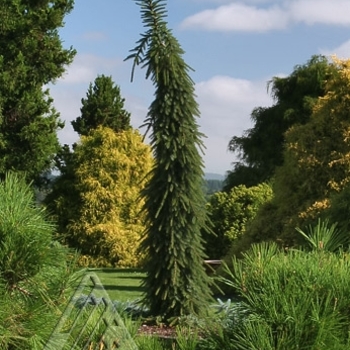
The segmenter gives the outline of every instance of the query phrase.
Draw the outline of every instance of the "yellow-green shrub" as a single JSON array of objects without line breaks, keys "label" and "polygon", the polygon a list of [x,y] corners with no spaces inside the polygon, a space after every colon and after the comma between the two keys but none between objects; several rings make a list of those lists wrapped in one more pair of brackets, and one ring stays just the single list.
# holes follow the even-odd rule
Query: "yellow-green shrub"
[{"label": "yellow-green shrub", "polygon": [[211,234],[203,234],[206,241],[206,253],[211,258],[223,258],[229,250],[233,242],[239,237],[243,235],[246,229],[246,225],[254,218],[260,206],[272,198],[272,188],[267,184],[260,184],[260,185],[247,188],[246,186],[242,185],[232,188],[228,193],[224,192],[220,192],[216,193],[210,197],[207,207],[213,226],[213,231],[215,235]]},{"label": "yellow-green shrub", "polygon": [[62,216],[59,221],[68,224],[61,226],[62,233],[66,235],[67,242],[80,250],[82,255],[81,260],[82,265],[133,267],[140,265],[142,257],[137,251],[144,228],[143,215],[140,211],[143,203],[140,194],[153,161],[149,146],[143,143],[141,135],[136,131],[132,129],[116,133],[111,128],[99,127],[90,132],[88,136],[82,136],[79,142],[75,147],[71,160],[72,181],[69,186],[71,187],[70,191],[64,192],[55,200],[58,216]]}]

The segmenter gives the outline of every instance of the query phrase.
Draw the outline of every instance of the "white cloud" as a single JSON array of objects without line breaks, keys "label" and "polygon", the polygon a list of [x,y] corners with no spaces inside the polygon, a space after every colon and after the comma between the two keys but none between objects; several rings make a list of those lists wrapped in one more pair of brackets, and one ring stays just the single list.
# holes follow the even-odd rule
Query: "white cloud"
[{"label": "white cloud", "polygon": [[115,58],[107,58],[93,55],[89,54],[78,54],[75,58],[74,62],[69,66],[66,72],[62,78],[58,79],[58,81],[67,84],[74,84],[89,83],[94,81],[98,74],[102,74],[109,75],[118,67],[122,64],[122,60]]},{"label": "white cloud", "polygon": [[328,56],[335,55],[339,58],[350,58],[350,38],[349,40],[345,42],[339,46],[331,49],[322,49],[321,52],[324,55]]},{"label": "white cloud", "polygon": [[[134,128],[139,129],[141,125],[143,125],[145,120],[148,113],[148,106],[146,100],[142,97],[134,95],[128,94],[126,95],[125,96],[125,109],[131,113],[131,123]],[[140,130],[141,134],[146,132],[146,129],[142,129]]]},{"label": "white cloud", "polygon": [[215,76],[209,80],[200,82],[196,84],[196,91],[201,112],[201,117],[198,122],[201,126],[201,131],[208,136],[204,141],[207,148],[204,157],[206,164],[210,164],[210,168],[207,167],[206,171],[219,173],[223,174],[232,168],[231,164],[234,160],[234,154],[228,152],[227,147],[232,136],[241,136],[242,132],[252,126],[250,115],[254,108],[260,106],[268,106],[272,104],[272,99],[267,93],[266,81],[253,81],[237,79],[227,76]]},{"label": "white cloud", "polygon": [[181,24],[181,28],[196,28],[217,31],[234,31],[257,32],[264,32],[283,29],[289,25],[295,23],[304,23],[308,25],[320,24],[344,26],[350,26],[350,0],[285,0],[283,2],[276,0],[268,6],[257,5],[266,1],[249,1],[257,4],[256,6],[247,5],[242,2],[236,3],[231,0],[229,4],[220,6],[214,9],[205,10],[186,18]]},{"label": "white cloud", "polygon": [[65,88],[61,88],[57,86],[52,86],[54,87],[50,87],[50,92],[54,99],[54,104],[56,108],[60,113],[60,119],[65,121],[65,127],[57,133],[61,144],[66,144],[70,145],[74,143],[78,140],[78,134],[74,131],[72,126],[71,121],[76,119],[80,114],[81,98],[85,96],[86,92],[84,89],[78,89],[74,87]]},{"label": "white cloud", "polygon": [[[199,121],[200,131],[207,136],[203,141],[206,146],[204,159],[206,166],[206,171],[224,174],[233,167],[231,163],[235,160],[234,155],[227,150],[229,140],[235,135],[239,136],[245,130],[251,127],[250,115],[254,107],[272,105],[271,97],[267,94],[266,81],[252,81],[234,78],[227,76],[215,76],[210,79],[196,84],[196,92],[201,114]],[[56,108],[61,113],[61,117],[66,123],[65,128],[59,132],[59,137],[62,144],[72,144],[78,140],[78,135],[74,132],[70,122],[80,116],[81,99],[86,93],[86,86],[78,85],[59,85],[50,87]],[[141,96],[129,92],[123,96],[127,99],[124,107],[132,113],[132,125],[137,128],[142,124],[148,111],[148,106],[150,101]],[[141,129],[141,134],[147,130]]]},{"label": "white cloud", "polygon": [[303,22],[309,25],[317,24],[317,23],[329,25],[343,25],[350,26],[350,0],[298,0],[293,2],[290,2],[289,11],[294,20],[298,22]]},{"label": "white cloud", "polygon": [[[191,1],[202,3],[204,2],[218,4],[224,4],[231,3],[234,1],[232,0],[193,0]],[[274,0],[242,0],[241,3],[248,3],[255,4],[270,3],[276,1]]]},{"label": "white cloud", "polygon": [[286,27],[288,23],[288,15],[284,10],[277,6],[273,6],[267,9],[233,3],[228,5],[224,5],[212,10],[205,10],[187,18],[182,22],[181,27],[186,28],[197,27],[209,30],[228,31],[264,32],[276,29],[282,29]]},{"label": "white cloud", "polygon": [[[227,151],[228,141],[235,135],[241,135],[243,131],[251,127],[250,115],[254,107],[271,105],[271,99],[267,92],[266,81],[252,81],[225,76],[215,76],[208,80],[198,82],[195,87],[201,113],[201,117],[198,121],[201,130],[208,137],[203,140],[206,146],[204,159],[206,166],[206,171],[224,174],[233,167],[231,163],[235,160],[233,154]],[[81,98],[85,97],[89,82],[93,81],[98,73],[109,74],[113,76],[115,72],[112,68],[117,65],[118,82],[121,86],[122,94],[125,98],[125,108],[131,112],[132,116],[131,120],[133,127],[138,128],[143,122],[147,114],[153,91],[151,82],[141,80],[129,85],[129,69],[123,69],[123,65],[118,66],[115,62],[106,61],[95,56],[81,55],[70,68],[67,76],[69,84],[64,80],[58,81],[56,85],[50,87],[56,108],[61,114],[61,119],[66,122],[65,128],[59,132],[59,137],[62,144],[72,144],[78,140],[78,136],[73,130],[70,122],[80,116]],[[141,129],[141,133],[145,132],[145,129]],[[107,71],[102,70],[103,66]],[[119,79],[124,75],[123,80]]]}]

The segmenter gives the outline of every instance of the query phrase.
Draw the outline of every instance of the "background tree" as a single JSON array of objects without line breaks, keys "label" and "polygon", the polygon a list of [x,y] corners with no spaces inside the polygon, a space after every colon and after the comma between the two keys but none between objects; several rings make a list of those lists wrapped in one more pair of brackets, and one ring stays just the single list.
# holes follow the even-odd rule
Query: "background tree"
[{"label": "background tree", "polygon": [[58,114],[52,106],[52,100],[47,89],[42,87],[60,77],[64,71],[66,65],[72,62],[75,52],[72,48],[64,50],[58,34],[58,28],[62,27],[64,16],[73,9],[73,0],[50,0],[36,1],[14,0],[2,0],[0,7],[0,92],[2,108],[2,116],[0,122],[0,174],[4,174],[8,170],[24,171],[29,180],[36,179],[45,171],[51,168],[54,156],[60,148],[56,132],[64,125],[59,120]]},{"label": "background tree", "polygon": [[304,65],[296,66],[291,74],[285,78],[275,77],[268,83],[275,101],[274,105],[270,107],[259,107],[254,109],[251,115],[254,126],[244,132],[243,136],[234,136],[229,143],[229,150],[237,154],[240,160],[235,163],[234,169],[228,173],[225,183],[225,190],[227,191],[234,186],[241,184],[252,186],[270,179],[274,174],[277,167],[283,165],[283,153],[285,142],[285,133],[292,125],[305,124],[310,120],[313,107],[319,96],[323,96],[325,92],[325,84],[331,73],[327,58],[323,56],[314,56]]},{"label": "background tree", "polygon": [[135,2],[141,7],[143,23],[147,29],[128,58],[134,59],[134,66],[140,64],[147,68],[146,78],[151,77],[156,89],[155,98],[150,107],[146,123],[152,130],[150,137],[152,149],[155,157],[155,163],[144,192],[147,228],[142,247],[146,255],[145,266],[147,273],[144,285],[146,292],[145,301],[154,315],[161,315],[167,318],[205,311],[210,294],[209,283],[203,264],[204,255],[201,231],[206,225],[205,200],[203,190],[203,163],[198,150],[203,146],[196,119],[199,114],[198,105],[194,97],[194,84],[188,74],[189,68],[182,58],[184,52],[176,39],[168,28],[165,21],[166,11],[165,0],[140,0]]},{"label": "background tree", "polygon": [[[315,220],[329,205],[329,198],[333,193],[341,192],[350,181],[349,172],[349,156],[350,148],[349,139],[350,127],[348,109],[350,100],[347,92],[350,88],[350,60],[339,60],[335,58],[331,65],[334,69],[333,75],[328,78],[325,97],[319,98],[314,108],[312,116],[309,122],[304,125],[296,125],[289,129],[286,135],[285,166],[281,167],[276,175],[275,194],[275,199],[280,211],[289,213],[291,207],[296,208],[289,218],[289,222],[280,238],[288,241],[296,235],[290,226],[297,226],[301,227]],[[295,176],[289,176],[293,170]]]},{"label": "background tree", "polygon": [[68,145],[63,145],[55,157],[55,165],[60,175],[55,176],[50,182],[49,190],[44,199],[44,203],[47,207],[57,225],[57,232],[62,235],[66,230],[66,228],[80,203],[79,198],[79,193],[75,187],[76,180],[75,167],[76,169],[75,155]]},{"label": "background tree", "polygon": [[143,202],[140,198],[140,193],[152,164],[152,157],[149,146],[143,143],[141,135],[132,129],[116,133],[112,129],[100,126],[90,132],[88,136],[82,136],[80,140],[75,147],[69,173],[73,175],[67,191],[59,192],[59,189],[65,186],[67,177],[59,182],[57,190],[59,194],[54,201],[50,198],[51,203],[50,207],[55,211],[60,223],[60,231],[65,237],[68,244],[82,252],[81,263],[87,265],[133,267],[141,265],[142,254],[137,252],[144,226],[144,216],[140,213]]},{"label": "background tree", "polygon": [[347,183],[344,188],[340,192],[336,192],[331,194],[329,200],[329,207],[321,215],[324,220],[328,219],[331,223],[337,223],[337,227],[342,231],[348,233],[350,232],[350,187]]},{"label": "background tree", "polygon": [[137,252],[144,228],[144,216],[140,213],[143,203],[140,199],[140,193],[152,164],[152,157],[149,146],[143,143],[141,135],[132,129],[118,133],[108,128],[100,127],[82,139],[75,149],[76,177],[75,189],[79,194],[79,205],[75,211],[75,216],[70,219],[66,231],[70,241],[75,243],[74,246],[80,250],[83,255],[87,255],[91,262],[95,259],[102,266],[108,265],[126,267],[140,266],[142,254]]},{"label": "background tree", "polygon": [[[350,132],[349,111],[350,101],[348,92],[350,88],[350,60],[343,61],[335,59],[334,63],[330,63],[332,73],[325,86],[326,94],[318,99],[313,108],[313,112],[310,119],[307,123],[292,126],[285,134],[286,139],[283,165],[277,169],[273,186],[274,196],[272,200],[264,206],[250,226],[243,240],[256,241],[271,239],[277,241],[285,246],[294,246],[300,243],[295,227],[303,228],[313,222],[326,213],[330,205],[331,198],[348,186],[350,180],[349,171],[350,165],[349,161],[350,147],[349,139]],[[330,217],[336,218],[334,211]]]},{"label": "background tree", "polygon": [[90,83],[86,97],[82,99],[81,115],[74,121],[72,123],[74,130],[80,135],[88,135],[89,131],[95,129],[99,126],[105,126],[117,132],[130,128],[130,113],[124,109],[124,100],[120,94],[120,88],[114,84],[112,77],[101,75],[96,78],[93,85]]},{"label": "background tree", "polygon": [[[117,132],[130,129],[130,113],[124,109],[124,100],[121,95],[120,89],[112,80],[112,78],[101,75],[96,78],[94,84],[90,83],[85,99],[82,99],[81,115],[72,123],[74,129],[78,134],[87,136],[89,132],[95,130],[101,125]],[[75,185],[76,181],[76,168],[80,164],[75,160],[74,147],[72,151],[68,145],[64,145],[58,152],[55,158],[55,165],[60,174],[52,184],[52,189],[45,201],[51,211],[55,214],[55,218],[58,223],[59,232],[66,232],[67,226],[71,217],[75,215],[71,214],[75,211],[75,206],[80,206],[80,202],[76,200],[80,195]],[[73,207],[71,203],[75,203]]]},{"label": "background tree", "polygon": [[213,194],[222,190],[223,184],[223,180],[209,179],[205,179],[204,183],[205,187],[205,191],[206,197],[207,197]]},{"label": "background tree", "polygon": [[247,224],[254,218],[262,204],[272,199],[272,189],[270,185],[266,184],[261,184],[248,188],[242,185],[234,187],[228,192],[219,192],[212,195],[207,204],[207,208],[213,227],[213,233],[203,233],[206,242],[205,247],[206,254],[211,258],[219,259],[224,258],[236,239],[245,233]]}]

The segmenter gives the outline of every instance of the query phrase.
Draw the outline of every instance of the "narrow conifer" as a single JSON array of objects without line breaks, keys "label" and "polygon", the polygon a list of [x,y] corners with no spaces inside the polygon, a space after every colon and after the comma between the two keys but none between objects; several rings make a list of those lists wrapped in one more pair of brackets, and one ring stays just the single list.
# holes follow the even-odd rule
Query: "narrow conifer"
[{"label": "narrow conifer", "polygon": [[196,120],[200,115],[194,92],[194,84],[189,75],[190,68],[182,57],[184,51],[168,27],[166,20],[166,0],[135,0],[141,9],[141,15],[144,25],[147,29],[127,59],[133,59],[133,74],[136,64],[146,68],[146,78],[151,78],[156,90],[155,98],[150,107],[145,123],[151,131],[150,139],[155,159],[152,175],[143,193],[148,224],[142,247],[147,255],[146,264],[147,276],[144,283],[146,292],[145,301],[149,306],[152,314],[168,318],[191,314],[200,314],[204,311],[211,296],[209,281],[203,265],[204,256],[201,232],[207,225],[204,194],[202,189],[203,173],[203,162],[200,155],[203,145]]}]

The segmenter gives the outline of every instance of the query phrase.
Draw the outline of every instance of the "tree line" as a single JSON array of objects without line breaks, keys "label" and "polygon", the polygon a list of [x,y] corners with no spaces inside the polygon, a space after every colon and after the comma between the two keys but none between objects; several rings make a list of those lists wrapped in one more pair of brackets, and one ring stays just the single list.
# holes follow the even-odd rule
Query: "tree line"
[{"label": "tree line", "polygon": [[253,243],[269,240],[275,241],[286,247],[292,247],[301,243],[301,237],[297,233],[294,227],[306,227],[317,222],[318,218],[329,219],[343,228],[348,228],[347,199],[349,176],[349,113],[347,108],[349,101],[349,60],[331,59],[321,55],[312,57],[306,64],[296,66],[290,75],[283,78],[275,77],[268,84],[275,102],[271,107],[257,107],[252,112],[253,127],[245,131],[242,136],[233,136],[228,148],[238,156],[238,160],[227,176],[224,188],[228,193],[237,186],[243,185],[248,188],[266,182],[272,187],[273,197],[261,206],[255,218],[249,224],[245,235],[234,244],[229,254],[239,254]]}]

